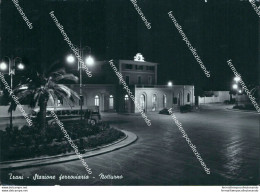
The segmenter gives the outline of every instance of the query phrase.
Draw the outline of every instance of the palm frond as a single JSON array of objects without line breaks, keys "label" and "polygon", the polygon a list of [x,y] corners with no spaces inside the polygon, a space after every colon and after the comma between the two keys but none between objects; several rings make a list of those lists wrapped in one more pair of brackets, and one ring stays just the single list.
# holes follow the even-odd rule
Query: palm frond
[{"label": "palm frond", "polygon": [[79,78],[78,80],[78,77],[72,74],[63,74],[65,75],[61,75],[55,78],[54,80],[55,82],[59,82],[61,80],[67,80],[75,82],[78,82]]},{"label": "palm frond", "polygon": [[58,99],[57,95],[55,95],[54,90],[50,89],[48,90],[49,94],[49,99],[54,103],[52,104],[56,105],[56,102]]},{"label": "palm frond", "polygon": [[65,100],[66,103],[72,108],[71,102],[73,101],[70,102],[70,101],[66,94],[63,94],[65,93],[58,90],[56,90],[54,91],[57,96],[62,99]]}]

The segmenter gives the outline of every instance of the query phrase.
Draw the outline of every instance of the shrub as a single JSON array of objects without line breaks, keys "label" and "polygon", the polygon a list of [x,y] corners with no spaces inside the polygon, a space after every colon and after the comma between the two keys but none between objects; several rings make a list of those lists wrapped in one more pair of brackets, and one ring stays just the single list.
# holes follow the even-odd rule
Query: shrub
[{"label": "shrub", "polygon": [[255,110],[255,109],[254,105],[250,103],[251,104],[245,104],[245,109],[248,110]]},{"label": "shrub", "polygon": [[[68,142],[63,133],[58,125],[51,125],[46,128],[46,135],[44,136],[40,134],[38,127],[34,125],[30,127],[26,125],[19,130],[16,128],[12,130],[8,126],[5,131],[0,131],[0,147],[1,155],[0,157],[1,161],[22,159],[27,158],[31,158],[40,156],[45,155],[56,155],[68,152],[75,151]],[[76,121],[72,121],[68,122],[64,122],[64,126],[66,130],[80,151],[84,152],[84,149],[87,148],[95,147],[110,143],[120,138],[125,135],[121,131],[111,128],[108,123],[102,123],[98,125],[93,126],[83,123]]]}]

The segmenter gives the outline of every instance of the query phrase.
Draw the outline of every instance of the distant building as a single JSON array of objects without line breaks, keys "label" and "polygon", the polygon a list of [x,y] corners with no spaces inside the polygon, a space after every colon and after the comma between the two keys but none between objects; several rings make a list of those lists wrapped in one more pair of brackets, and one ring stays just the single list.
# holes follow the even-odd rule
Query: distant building
[{"label": "distant building", "polygon": [[[141,54],[137,54],[134,58],[134,60],[118,60],[114,62],[125,81],[134,95],[136,100],[145,112],[156,112],[164,108],[178,108],[179,106],[187,104],[194,105],[195,100],[194,95],[194,85],[175,85],[171,86],[165,85],[157,85],[157,75],[158,63],[146,62]],[[104,77],[104,82],[97,84],[84,84],[82,89],[83,99],[83,107],[87,108],[91,106],[99,106],[101,111],[111,111],[131,113],[135,113],[139,112],[135,106],[135,104],[123,88],[113,69],[110,67],[109,63],[104,61],[105,62],[99,62],[98,70],[92,72],[99,77]],[[75,91],[79,93],[79,84],[74,84],[72,85],[67,85]],[[69,105],[61,101],[56,102],[57,107],[63,107]],[[74,107],[79,107],[79,101],[73,106]],[[111,79],[115,82],[111,84]],[[109,76],[117,77],[116,78],[108,77]],[[51,102],[49,105],[53,105]]]}]

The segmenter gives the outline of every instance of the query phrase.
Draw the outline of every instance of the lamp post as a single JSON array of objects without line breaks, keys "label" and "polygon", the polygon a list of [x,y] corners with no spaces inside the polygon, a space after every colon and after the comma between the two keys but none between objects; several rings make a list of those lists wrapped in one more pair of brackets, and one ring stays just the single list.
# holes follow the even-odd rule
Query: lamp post
[{"label": "lamp post", "polygon": [[[15,75],[16,65],[16,60],[18,60],[19,59],[21,61],[23,60],[19,57],[12,58],[11,56],[11,58],[7,56],[3,57],[8,59],[8,64],[5,62],[4,61],[0,63],[0,71],[5,72],[7,69],[8,67],[8,75],[10,75],[10,87],[12,91],[13,88],[13,75]],[[20,62],[19,62],[17,66],[18,71],[19,70],[23,70],[25,68],[23,64]],[[13,117],[12,113],[12,109],[10,112],[10,126],[11,130],[13,126],[12,119]]]},{"label": "lamp post", "polygon": [[[84,97],[83,99],[82,88],[82,64],[79,59],[77,59],[79,74],[80,72],[80,113],[81,119],[82,121],[83,107],[83,101]],[[91,48],[88,46],[84,46],[86,47],[81,48],[81,45],[80,48],[77,48],[80,58],[83,58],[83,55],[84,49],[85,51],[87,47],[89,50],[89,56],[85,59],[85,63],[90,66],[94,64],[94,59],[90,56],[91,52]],[[72,63],[71,64],[75,62],[75,55],[74,57],[71,53],[68,57],[67,55],[67,59],[66,59],[68,63]],[[75,44],[74,46],[76,47]]]},{"label": "lamp post", "polygon": [[238,106],[237,93],[238,85],[237,84],[233,84],[232,88],[235,90],[236,96],[236,106]]},{"label": "lamp post", "polygon": [[173,89],[173,85],[172,81],[168,81],[167,85],[170,89],[171,87],[171,92],[172,100],[171,98],[172,103],[172,107],[174,107],[174,96]]}]

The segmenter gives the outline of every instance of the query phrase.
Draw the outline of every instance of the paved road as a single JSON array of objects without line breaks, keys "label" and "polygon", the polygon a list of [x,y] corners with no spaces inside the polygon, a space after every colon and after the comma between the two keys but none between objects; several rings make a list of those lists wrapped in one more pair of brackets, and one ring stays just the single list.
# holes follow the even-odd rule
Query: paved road
[{"label": "paved road", "polygon": [[[133,132],[138,135],[139,139],[133,144],[125,148],[109,153],[86,159],[87,164],[93,169],[93,174],[89,180],[32,180],[33,174],[48,175],[56,175],[56,179],[60,175],[83,175],[87,173],[80,161],[75,161],[59,164],[1,172],[1,181],[7,184],[34,185],[246,185],[259,183],[259,156],[260,152],[259,143],[259,114],[227,111],[220,109],[215,110],[208,108],[197,112],[183,114],[177,113],[175,114],[193,143],[196,146],[204,161],[211,170],[211,174],[207,175],[185,140],[171,118],[171,116],[155,114],[149,114],[149,118],[152,122],[152,126],[148,127],[140,115],[131,115],[105,114],[104,119],[108,121],[113,125],[119,128]],[[98,175],[101,173],[116,175],[123,175],[124,179],[120,180],[100,180]],[[25,180],[10,180],[8,174],[12,172],[15,175],[24,175]]]}]

